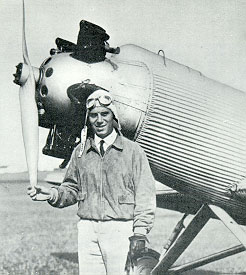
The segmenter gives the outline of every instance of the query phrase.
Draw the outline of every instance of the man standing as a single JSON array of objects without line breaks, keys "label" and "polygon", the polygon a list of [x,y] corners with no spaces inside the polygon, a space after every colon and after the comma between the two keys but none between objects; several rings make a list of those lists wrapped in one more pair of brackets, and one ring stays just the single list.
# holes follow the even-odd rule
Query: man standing
[{"label": "man standing", "polygon": [[[28,193],[33,200],[47,200],[52,206],[62,208],[78,202],[78,215],[80,219],[78,223],[78,249],[80,274],[87,275],[118,275],[125,274],[124,270],[128,251],[131,258],[138,248],[147,241],[146,235],[153,225],[156,202],[154,180],[144,151],[137,143],[133,142],[121,135],[119,121],[113,99],[109,92],[99,88],[89,96],[86,102],[87,112],[85,126],[83,130],[85,142],[83,140],[74,150],[64,181],[61,186],[48,189],[39,185],[35,190],[29,188]],[[87,135],[87,125],[93,136]]]}]

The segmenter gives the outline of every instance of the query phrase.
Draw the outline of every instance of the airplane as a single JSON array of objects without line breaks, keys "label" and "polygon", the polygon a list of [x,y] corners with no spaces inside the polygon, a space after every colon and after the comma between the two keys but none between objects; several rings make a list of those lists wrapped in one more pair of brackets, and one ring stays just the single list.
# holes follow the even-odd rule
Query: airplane
[{"label": "airplane", "polygon": [[[157,206],[178,211],[184,213],[160,254],[150,249],[140,252],[136,267],[138,274],[177,274],[232,255],[246,250],[246,234],[242,226],[246,225],[246,200],[245,189],[238,188],[246,179],[246,150],[245,146],[246,136],[246,93],[206,77],[202,73],[167,58],[162,49],[156,54],[138,46],[130,44],[112,48],[108,43],[109,36],[104,29],[92,23],[82,20],[76,44],[61,38],[56,39],[56,49],[51,49],[50,55],[38,68],[31,65],[28,55],[25,34],[25,16],[23,0],[23,53],[24,63],[18,64],[14,82],[20,86],[20,99],[23,133],[30,183],[33,186],[37,185],[38,137],[38,126],[50,129],[43,151],[46,155],[63,159],[62,168],[66,167],[75,146],[82,141],[81,131],[85,115],[85,100],[97,86],[112,91],[120,120],[123,135],[139,143],[146,153],[155,179],[170,188],[157,193]],[[241,244],[180,266],[174,265],[177,260],[211,218],[220,219],[238,239]],[[184,221],[189,213],[195,216],[184,229]]]}]

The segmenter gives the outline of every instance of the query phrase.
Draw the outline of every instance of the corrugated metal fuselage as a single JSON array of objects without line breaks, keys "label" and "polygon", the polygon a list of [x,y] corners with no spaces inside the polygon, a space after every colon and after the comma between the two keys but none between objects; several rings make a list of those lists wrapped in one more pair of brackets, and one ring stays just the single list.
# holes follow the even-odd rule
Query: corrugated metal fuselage
[{"label": "corrugated metal fuselage", "polygon": [[142,67],[146,68],[146,78],[149,83],[143,88],[143,92],[149,94],[141,97],[145,98],[146,108],[144,118],[140,119],[136,131],[135,140],[145,149],[156,179],[161,182],[194,197],[223,206],[238,216],[246,212],[246,204],[233,199],[228,191],[228,186],[239,182],[246,177],[246,93],[204,77],[201,73],[137,47],[128,45],[122,48],[122,52],[118,59],[131,56],[134,60],[142,62]]}]

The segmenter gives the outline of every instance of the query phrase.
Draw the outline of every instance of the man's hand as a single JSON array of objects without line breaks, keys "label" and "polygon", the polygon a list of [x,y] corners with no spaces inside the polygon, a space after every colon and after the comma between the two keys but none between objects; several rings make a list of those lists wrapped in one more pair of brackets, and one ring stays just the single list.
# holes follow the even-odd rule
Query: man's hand
[{"label": "man's hand", "polygon": [[139,253],[145,249],[146,249],[146,243],[148,243],[148,240],[146,236],[144,235],[134,235],[129,238],[130,243],[129,250],[125,267],[125,272],[126,270],[128,275],[129,273],[131,268],[134,268],[134,261],[135,263],[140,255],[141,257],[141,253]]},{"label": "man's hand", "polygon": [[53,198],[53,190],[51,188],[47,188],[43,186],[37,186],[33,187],[28,187],[27,192],[27,193],[31,198],[32,200],[37,201],[44,201],[49,200]]}]

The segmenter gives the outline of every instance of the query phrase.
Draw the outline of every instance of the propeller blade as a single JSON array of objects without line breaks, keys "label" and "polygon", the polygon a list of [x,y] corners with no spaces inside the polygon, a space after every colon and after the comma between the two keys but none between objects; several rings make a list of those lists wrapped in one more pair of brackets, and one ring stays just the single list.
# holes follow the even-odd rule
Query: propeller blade
[{"label": "propeller blade", "polygon": [[35,82],[33,69],[29,60],[26,42],[25,27],[25,5],[23,0],[23,29],[22,46],[24,63],[28,65],[29,71],[29,75],[24,85],[20,87],[19,97],[20,101],[21,118],[23,138],[25,149],[26,158],[29,175],[30,185],[33,187],[37,185],[38,158],[39,137],[38,128],[38,112],[36,103],[35,98]]}]

